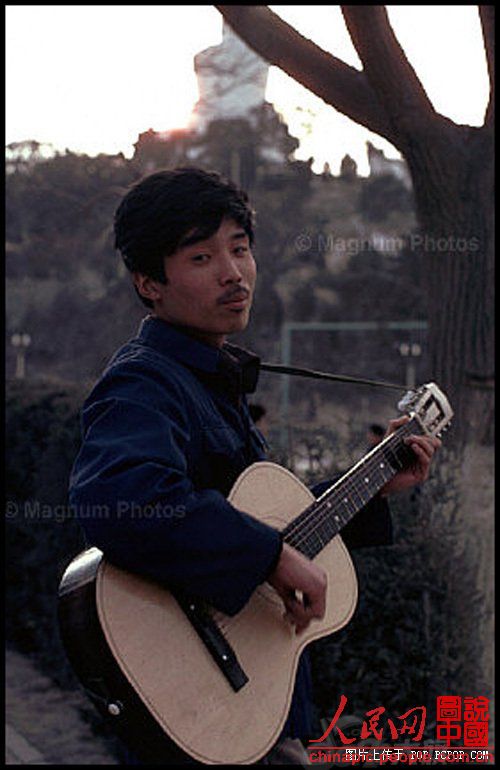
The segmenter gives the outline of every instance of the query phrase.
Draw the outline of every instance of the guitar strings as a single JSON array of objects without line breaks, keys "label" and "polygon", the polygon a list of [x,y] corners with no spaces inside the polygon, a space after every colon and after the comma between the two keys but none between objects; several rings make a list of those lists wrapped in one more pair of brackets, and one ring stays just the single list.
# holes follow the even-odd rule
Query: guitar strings
[{"label": "guitar strings", "polygon": [[[313,553],[309,554],[309,547],[302,548],[308,555],[314,555],[318,552],[316,546],[319,540],[321,550],[324,545],[321,535],[326,535],[326,542],[330,541],[353,516],[372,498],[375,494],[366,495],[367,488],[358,482],[356,476],[344,479],[326,500],[318,505],[313,505],[307,515],[290,527],[293,542],[299,545],[311,544]],[[391,450],[405,448],[399,441],[404,435],[411,433],[411,426],[399,431],[397,435],[393,434],[390,441],[385,442],[384,446],[371,457],[359,464],[356,472],[358,477],[362,474],[372,474],[372,486],[374,474],[379,489],[402,467],[397,452]],[[347,505],[348,513],[347,517],[338,510],[338,498],[333,504],[330,499],[334,496],[343,498],[342,502]],[[389,460],[390,475],[380,472],[379,462],[381,453],[384,460]],[[312,542],[311,534],[315,537],[316,543]],[[335,513],[332,518],[332,507]],[[358,497],[360,503],[355,502]]]},{"label": "guitar strings", "polygon": [[[332,494],[328,495],[325,502],[314,505],[308,509],[306,515],[290,527],[291,539],[286,541],[302,545],[311,539],[311,534],[315,535],[323,547],[322,541],[318,531],[324,529],[324,524],[328,523],[334,526],[334,532],[329,531],[327,543],[342,527],[335,527],[332,520],[331,510],[334,504],[330,501],[332,496],[348,495],[347,499],[355,508],[349,511],[347,520],[338,511],[334,514],[345,525],[359,509],[365,505],[373,495],[365,497],[366,487],[358,484],[356,478],[349,477],[342,482],[342,480]],[[394,464],[398,469],[402,467],[396,454],[392,452],[393,446],[398,444],[403,434],[410,433],[410,428],[400,430],[397,434],[392,434],[389,441],[385,442],[383,447],[378,448],[377,452],[359,465],[357,469],[358,473],[370,473],[376,470],[380,474],[380,469],[376,467],[380,459],[380,453],[386,459],[391,456]],[[391,474],[388,478],[383,474],[377,485],[380,489],[397,471],[391,466]],[[354,494],[361,500],[361,506],[357,505],[354,499]]]},{"label": "guitar strings", "polygon": [[[311,543],[313,535],[321,543],[321,547],[327,543],[323,543],[318,530],[322,533],[326,530],[325,524],[329,525],[330,532],[327,532],[329,542],[341,529],[374,495],[365,496],[366,487],[359,483],[355,477],[347,477],[339,482],[335,489],[329,495],[327,490],[325,502],[316,501],[284,530],[285,541],[307,554],[310,548],[304,547]],[[406,436],[415,431],[415,427],[419,428],[418,424],[413,426],[413,419],[390,436],[365,459],[361,460],[355,472],[357,475],[366,474],[375,474],[378,490],[403,467],[397,455],[397,450],[408,449],[401,440]],[[331,497],[344,495],[344,504],[354,504],[354,510],[349,510],[347,520],[340,512],[335,510],[337,501],[332,502]],[[391,473],[387,479],[381,472],[380,465],[381,456],[388,461]],[[362,505],[358,507],[353,498],[355,493],[361,501]],[[340,527],[334,523],[332,513],[341,523]],[[331,527],[337,531],[332,532]]]},{"label": "guitar strings", "polygon": [[[310,549],[306,546],[310,543],[313,535],[321,542],[321,548],[333,538],[374,495],[370,495],[367,501],[360,490],[366,491],[366,487],[357,484],[356,477],[349,477],[338,480],[334,490],[325,492],[326,496],[325,501],[321,502],[317,500],[284,529],[285,541],[310,557],[316,556],[315,548]],[[377,485],[379,489],[403,467],[397,456],[397,449],[407,448],[403,443],[403,438],[421,428],[413,419],[388,437],[367,456],[361,459],[356,470],[368,474],[376,471],[382,478]],[[346,520],[341,513],[334,514],[336,500],[333,504],[329,498],[343,495],[352,505],[353,501],[348,496],[355,492],[363,503],[358,508],[354,502],[354,509],[349,511]],[[215,611],[212,616],[222,633],[227,632],[231,624],[231,618],[220,612]],[[324,544],[317,530],[324,529],[325,524],[333,525],[334,533],[330,532],[327,540]],[[389,459],[390,476],[386,478],[380,471],[380,458]],[[340,527],[332,521],[332,514],[336,515],[342,523]]]}]

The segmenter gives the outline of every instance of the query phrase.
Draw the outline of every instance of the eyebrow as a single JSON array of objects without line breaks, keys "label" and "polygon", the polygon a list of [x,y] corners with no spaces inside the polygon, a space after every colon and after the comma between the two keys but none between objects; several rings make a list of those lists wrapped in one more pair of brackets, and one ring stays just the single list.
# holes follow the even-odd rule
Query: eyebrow
[{"label": "eyebrow", "polygon": [[[201,232],[198,230],[182,239],[179,243],[177,248],[185,248],[195,244],[202,241],[207,240],[211,237],[211,235]],[[247,238],[248,234],[243,230],[241,230],[232,234],[230,237],[232,241],[239,240],[243,238]]]}]

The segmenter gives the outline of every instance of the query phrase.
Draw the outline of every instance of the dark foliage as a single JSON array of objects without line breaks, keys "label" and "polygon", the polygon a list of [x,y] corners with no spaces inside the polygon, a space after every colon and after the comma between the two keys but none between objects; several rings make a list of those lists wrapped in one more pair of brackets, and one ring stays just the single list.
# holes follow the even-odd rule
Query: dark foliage
[{"label": "dark foliage", "polygon": [[397,178],[389,174],[384,174],[371,179],[363,186],[360,198],[360,210],[367,220],[373,222],[384,221],[391,212],[410,212],[414,206],[413,194]]},{"label": "dark foliage", "polygon": [[6,639],[20,650],[34,655],[42,666],[63,686],[74,683],[74,678],[65,658],[57,630],[57,587],[64,568],[83,547],[83,537],[79,526],[69,513],[66,494],[70,468],[79,443],[78,405],[83,393],[74,387],[51,388],[43,385],[29,389],[13,384],[8,390],[6,418],[6,476],[7,480],[6,559]]}]

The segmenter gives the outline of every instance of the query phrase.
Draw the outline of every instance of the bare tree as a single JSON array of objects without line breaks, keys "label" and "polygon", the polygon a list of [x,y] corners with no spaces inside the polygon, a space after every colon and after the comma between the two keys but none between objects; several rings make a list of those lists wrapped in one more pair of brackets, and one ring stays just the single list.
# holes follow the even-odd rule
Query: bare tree
[{"label": "bare tree", "polygon": [[414,239],[414,246],[422,251],[427,285],[431,376],[450,394],[457,416],[453,433],[458,443],[469,442],[489,443],[492,439],[494,337],[493,284],[494,219],[493,215],[494,89],[494,6],[479,6],[491,88],[490,97],[483,124],[480,128],[457,124],[436,111],[391,28],[385,6],[369,6],[341,6],[349,33],[363,65],[363,70],[359,71],[318,47],[264,6],[215,6],[234,30],[256,53],[285,72],[343,114],[386,139],[396,147],[407,161],[412,178],[420,230]]}]

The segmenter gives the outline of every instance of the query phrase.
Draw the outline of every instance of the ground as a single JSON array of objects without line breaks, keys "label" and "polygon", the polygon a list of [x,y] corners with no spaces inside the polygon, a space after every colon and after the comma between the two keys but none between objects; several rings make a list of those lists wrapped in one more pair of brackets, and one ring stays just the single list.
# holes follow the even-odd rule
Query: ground
[{"label": "ground", "polygon": [[115,765],[119,763],[104,737],[95,735],[88,720],[91,705],[83,692],[68,692],[59,688],[36,668],[30,658],[12,650],[6,651],[6,764],[93,765]]}]

